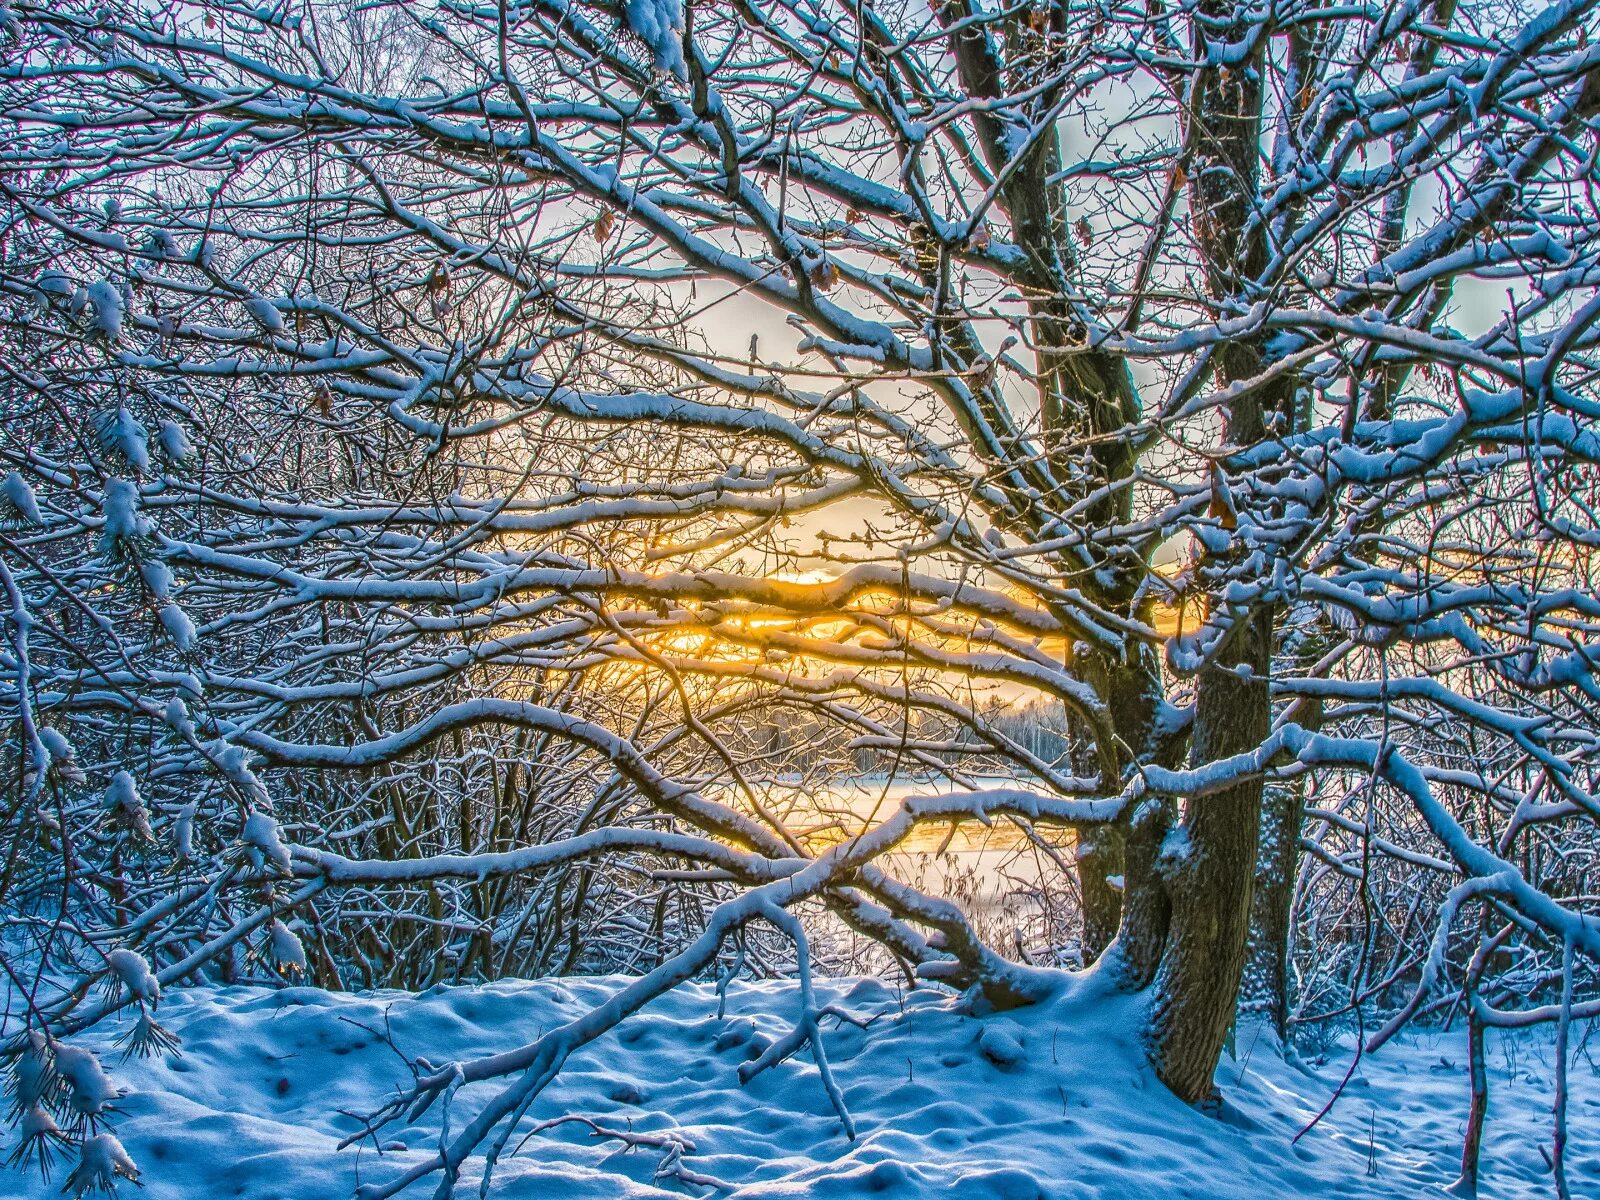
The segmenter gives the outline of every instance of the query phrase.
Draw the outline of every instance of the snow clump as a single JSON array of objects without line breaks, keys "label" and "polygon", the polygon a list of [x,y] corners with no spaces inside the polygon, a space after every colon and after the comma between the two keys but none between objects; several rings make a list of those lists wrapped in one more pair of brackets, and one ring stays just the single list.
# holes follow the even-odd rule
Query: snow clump
[{"label": "snow clump", "polygon": [[119,454],[135,471],[142,474],[149,472],[151,465],[148,448],[148,432],[142,423],[137,420],[124,404],[113,410],[108,410],[97,415],[95,419],[96,432],[103,452]]},{"label": "snow clump", "polygon": [[107,964],[111,971],[127,990],[129,995],[140,1002],[154,1006],[159,1002],[161,991],[159,982],[145,958],[136,952],[125,948],[117,948],[109,952],[106,957]]},{"label": "snow clump", "polygon": [[253,856],[260,860],[270,861],[286,875],[290,870],[290,859],[288,851],[280,837],[277,823],[268,814],[258,811],[250,814],[245,821],[240,839],[254,852]]},{"label": "snow clump", "polygon": [[152,837],[148,810],[139,794],[133,777],[126,770],[119,770],[114,775],[105,793],[102,804],[103,811],[115,821],[124,825],[138,838],[149,841]]},{"label": "snow clump", "polygon": [[1023,1031],[1014,1021],[997,1021],[985,1028],[978,1041],[979,1051],[984,1057],[997,1066],[1008,1068],[1016,1066],[1025,1060],[1026,1054],[1023,1043]]},{"label": "snow clump", "polygon": [[92,1125],[103,1119],[113,1103],[123,1095],[102,1067],[92,1051],[57,1041],[54,1047],[54,1072],[66,1083],[68,1108],[79,1118]]},{"label": "snow clump", "polygon": [[39,740],[50,757],[49,771],[63,783],[80,785],[86,782],[87,777],[75,760],[75,752],[69,741],[59,730],[49,727],[40,727],[37,732]]},{"label": "snow clump", "polygon": [[158,429],[158,442],[165,457],[174,464],[186,461],[193,449],[186,433],[181,426],[168,418],[160,422]]},{"label": "snow clump", "polygon": [[245,301],[245,308],[267,334],[278,335],[285,333],[286,328],[282,315],[272,301],[263,297],[253,297]]},{"label": "snow clump", "polygon": [[4,500],[4,506],[8,508],[28,524],[39,525],[43,523],[42,515],[37,503],[35,492],[19,472],[12,470],[0,484],[0,500]]},{"label": "snow clump", "polygon": [[101,1133],[85,1141],[82,1146],[80,1161],[69,1176],[62,1190],[76,1197],[91,1191],[110,1193],[115,1192],[117,1179],[124,1178],[138,1185],[139,1170],[118,1139],[110,1133]]},{"label": "snow clump", "polygon": [[629,29],[652,48],[655,68],[682,80],[687,80],[687,72],[683,56],[682,41],[684,18],[681,0],[626,0],[625,15]]},{"label": "snow clump", "polygon": [[168,603],[161,608],[159,615],[162,626],[180,653],[188,653],[193,651],[197,643],[197,631],[192,621],[180,606],[174,603]]},{"label": "snow clump", "polygon": [[101,336],[113,343],[120,340],[126,309],[124,297],[118,288],[108,280],[101,280],[89,286],[86,291],[86,297],[91,309],[91,325]]},{"label": "snow clump", "polygon": [[102,529],[107,549],[119,542],[147,535],[150,527],[148,521],[138,514],[138,491],[135,485],[127,480],[112,478],[106,482],[102,507],[104,522]]},{"label": "snow clump", "polygon": [[308,966],[303,946],[299,938],[287,925],[275,918],[271,921],[269,933],[272,956],[280,971],[285,975],[302,976],[306,974]]}]

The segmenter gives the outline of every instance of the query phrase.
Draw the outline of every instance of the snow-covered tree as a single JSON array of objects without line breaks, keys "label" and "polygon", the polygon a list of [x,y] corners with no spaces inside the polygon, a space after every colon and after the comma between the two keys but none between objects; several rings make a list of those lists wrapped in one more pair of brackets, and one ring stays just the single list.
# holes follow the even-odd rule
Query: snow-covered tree
[{"label": "snow-covered tree", "polygon": [[[4,418],[0,540],[13,762],[4,901],[71,925],[10,968],[106,976],[112,996],[42,995],[27,1023],[50,1047],[112,1009],[202,971],[380,979],[401,935],[477,972],[577,968],[597,941],[640,976],[608,1006],[503,1054],[427,1068],[373,1123],[408,1119],[465,1081],[506,1082],[431,1158],[369,1190],[378,1198],[497,1150],[570,1053],[676,983],[735,963],[733,944],[759,927],[809,963],[807,913],[819,907],[883,945],[908,971],[1004,1008],[1073,986],[1143,993],[1149,1063],[1179,1097],[1207,1098],[1246,970],[1281,1021],[1295,940],[1344,965],[1343,1003],[1393,989],[1397,1023],[1449,988],[1483,1024],[1570,1019],[1593,1010],[1596,638],[1599,46],[1588,1],[1192,4],[603,0],[181,7],[12,4],[0,81]],[[1054,852],[1072,835],[1088,981],[988,945],[960,906],[898,880],[881,861],[918,824],[1007,821]],[[816,779],[861,751],[951,782],[819,835]],[[995,696],[1027,696],[1064,714],[1051,748],[993,718]],[[808,1046],[831,1081],[814,1012],[749,1070]],[[780,753],[784,727],[808,731],[805,770]],[[106,954],[114,944],[151,965],[133,984]],[[1500,969],[1545,982],[1495,990]]]}]

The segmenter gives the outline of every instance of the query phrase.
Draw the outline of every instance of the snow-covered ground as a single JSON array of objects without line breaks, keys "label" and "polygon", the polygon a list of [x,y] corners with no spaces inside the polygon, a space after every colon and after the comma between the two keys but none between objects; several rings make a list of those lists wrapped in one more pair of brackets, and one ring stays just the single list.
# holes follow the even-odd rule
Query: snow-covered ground
[{"label": "snow-covered ground", "polygon": [[[672,1131],[693,1146],[683,1165],[719,1181],[739,1200],[880,1196],[961,1200],[1134,1198],[1424,1197],[1453,1180],[1467,1103],[1462,1035],[1415,1035],[1366,1060],[1332,1114],[1296,1145],[1291,1138],[1326,1101],[1350,1062],[1346,1043],[1319,1065],[1287,1063],[1258,1030],[1246,1029],[1218,1075],[1225,1101],[1216,1117],[1182,1106],[1153,1080],[1132,1038],[1135,999],[1071,999],[1021,1013],[975,1018],[933,991],[905,994],[874,980],[823,982],[818,990],[862,1016],[879,1015],[869,1028],[831,1028],[825,1042],[860,1134],[848,1142],[809,1060],[800,1056],[741,1087],[735,1070],[762,1042],[785,1031],[800,999],[790,983],[732,984],[723,1020],[711,987],[681,987],[576,1055],[524,1124],[572,1115],[624,1132]],[[109,1026],[94,1036],[128,1094],[117,1131],[141,1167],[149,1200],[336,1200],[410,1162],[437,1137],[436,1112],[415,1127],[386,1131],[383,1148],[334,1149],[357,1124],[343,1113],[369,1110],[408,1071],[381,1034],[387,1028],[400,1051],[437,1061],[480,1054],[528,1040],[610,995],[614,980],[568,979],[437,989],[424,993],[331,994],[307,988],[174,989],[161,1005],[161,1019],[184,1039],[183,1056],[114,1064]],[[655,1175],[664,1151],[623,1148],[577,1120],[532,1136],[497,1172],[494,1197],[569,1200],[717,1194]],[[1549,1197],[1554,1191],[1539,1148],[1549,1143],[1550,1039],[1543,1034],[1493,1043],[1490,1121],[1484,1156],[1484,1197]],[[1600,1083],[1593,1060],[1580,1051],[1574,1071],[1569,1172],[1575,1196],[1600,1197]],[[0,1194],[54,1195],[37,1179],[0,1171]],[[456,1129],[476,1098],[467,1088],[456,1097]],[[477,1195],[470,1169],[460,1193]]]}]

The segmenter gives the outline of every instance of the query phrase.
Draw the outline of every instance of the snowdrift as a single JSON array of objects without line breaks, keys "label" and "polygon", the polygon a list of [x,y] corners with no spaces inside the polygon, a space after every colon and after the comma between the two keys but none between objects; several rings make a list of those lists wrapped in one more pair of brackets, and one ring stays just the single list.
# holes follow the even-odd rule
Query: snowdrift
[{"label": "snowdrift", "polygon": [[[1133,1037],[1137,999],[1097,996],[989,1018],[968,1015],[947,995],[902,992],[872,979],[821,982],[818,996],[872,1021],[865,1030],[826,1019],[826,1045],[860,1132],[853,1144],[844,1136],[812,1064],[802,1055],[740,1087],[736,1067],[788,1028],[800,1000],[791,983],[733,983],[721,1018],[714,987],[683,986],[578,1054],[522,1123],[531,1135],[497,1167],[493,1194],[500,1200],[591,1200],[721,1194],[744,1200],[877,1196],[961,1200],[1084,1200],[1095,1198],[1419,1197],[1436,1194],[1454,1178],[1466,1101],[1463,1036],[1416,1037],[1365,1061],[1330,1116],[1295,1145],[1292,1137],[1323,1106],[1349,1065],[1350,1046],[1336,1047],[1321,1064],[1286,1060],[1262,1029],[1246,1028],[1218,1074],[1224,1101],[1213,1115],[1179,1104],[1144,1067]],[[408,1070],[397,1051],[439,1063],[524,1042],[607,998],[619,982],[603,978],[514,982],[407,993],[333,994],[313,989],[199,988],[172,991],[160,1016],[185,1041],[181,1055],[126,1062],[114,1069],[127,1094],[117,1132],[142,1169],[149,1200],[333,1200],[387,1176],[436,1144],[439,1114],[339,1153],[335,1146]],[[1539,1146],[1549,1144],[1549,1040],[1528,1037],[1493,1044],[1490,1122],[1484,1156],[1485,1198],[1544,1197],[1553,1193]],[[1573,1075],[1571,1174],[1575,1196],[1600,1196],[1600,1086],[1593,1062],[1580,1053]],[[57,1185],[0,1172],[0,1194],[51,1196]],[[455,1096],[455,1129],[486,1093],[466,1087]],[[96,1045],[113,1065],[110,1024],[96,1033]],[[460,1194],[477,1195],[477,1164],[470,1164]],[[632,1146],[596,1130],[632,1136]]]}]

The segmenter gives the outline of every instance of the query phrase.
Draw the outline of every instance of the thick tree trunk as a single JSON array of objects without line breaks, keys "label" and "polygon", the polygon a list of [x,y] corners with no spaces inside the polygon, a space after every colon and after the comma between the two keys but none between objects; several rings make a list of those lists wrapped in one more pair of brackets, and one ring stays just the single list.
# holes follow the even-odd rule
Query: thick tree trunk
[{"label": "thick tree trunk", "polygon": [[[1148,1053],[1158,1076],[1180,1097],[1193,1103],[1211,1095],[1215,1070],[1235,1015],[1248,938],[1261,812],[1262,782],[1256,777],[1189,801],[1176,836],[1168,836],[1159,859],[1171,904],[1166,944],[1155,977],[1146,1033]],[[1263,99],[1259,62],[1266,40],[1257,38],[1253,61],[1237,62],[1199,76],[1184,136],[1194,161],[1189,176],[1190,208],[1208,291],[1221,302],[1248,294],[1266,263],[1266,244],[1260,224],[1251,220],[1258,189]],[[1234,628],[1198,677],[1191,760],[1199,766],[1256,749],[1269,734],[1272,714],[1269,688],[1275,609],[1233,614]],[[1293,380],[1283,377],[1244,391],[1226,407],[1225,446],[1254,446],[1266,435],[1268,420],[1288,417],[1294,397]],[[1195,54],[1203,59],[1224,45],[1246,44],[1252,18],[1245,8],[1220,0],[1202,0],[1200,11],[1209,21],[1195,23]],[[1219,348],[1215,363],[1222,384],[1257,380],[1264,362],[1258,344],[1241,340]],[[1222,490],[1213,512],[1219,531],[1234,528],[1233,503]],[[1238,561],[1238,544],[1208,553],[1206,565],[1221,568]],[[1226,459],[1211,461],[1214,490],[1222,483]]]},{"label": "thick tree trunk", "polygon": [[[1178,834],[1163,851],[1172,907],[1166,949],[1157,972],[1147,1032],[1149,1055],[1160,1078],[1181,1098],[1194,1103],[1210,1095],[1216,1065],[1234,1016],[1245,955],[1257,848],[1262,784],[1254,778],[1190,802]],[[1270,732],[1269,676],[1272,614],[1265,610],[1243,621],[1198,681],[1193,760],[1206,763],[1257,748]]]}]

